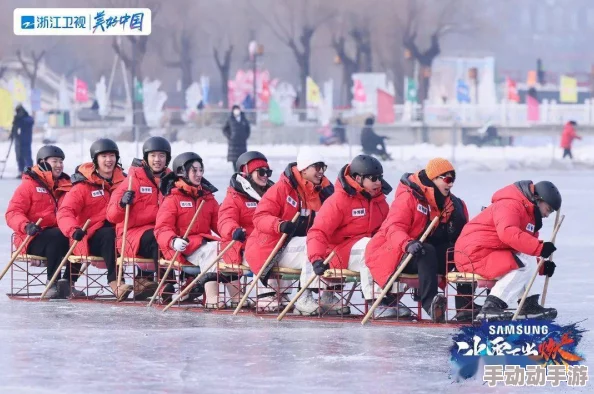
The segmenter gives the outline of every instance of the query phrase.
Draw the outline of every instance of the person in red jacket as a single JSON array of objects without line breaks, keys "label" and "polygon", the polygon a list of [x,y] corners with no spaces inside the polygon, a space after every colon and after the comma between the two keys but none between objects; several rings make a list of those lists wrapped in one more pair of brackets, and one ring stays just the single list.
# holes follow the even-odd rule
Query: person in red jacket
[{"label": "person in red jacket", "polygon": [[[204,270],[211,264],[218,253],[218,231],[217,227],[219,206],[213,194],[218,190],[203,177],[204,171],[203,161],[197,153],[187,152],[177,156],[172,163],[172,172],[162,180],[161,185],[164,198],[157,214],[155,229],[155,237],[164,256],[167,260],[172,259],[176,251],[180,253],[176,261],[182,265],[183,272],[187,275],[185,284],[181,287],[180,292],[190,283],[197,274]],[[206,308],[219,308],[225,306],[218,301],[219,288],[215,271],[217,267],[213,267],[202,279],[198,287],[203,287],[206,297]],[[205,203],[187,239],[183,237],[198,207],[203,200]],[[189,297],[194,298],[199,292],[191,292]]]},{"label": "person in red jacket", "polygon": [[[365,256],[365,261],[374,279],[383,288],[399,265],[406,253],[414,255],[404,270],[403,273],[418,274],[420,299],[423,308],[435,323],[445,321],[445,297],[438,293],[438,273],[444,274],[446,270],[446,252],[454,243],[468,219],[468,213],[465,203],[451,193],[456,175],[454,168],[447,159],[436,158],[429,161],[425,169],[413,174],[404,174],[396,191],[396,197],[390,208],[390,212],[380,229],[367,245]],[[418,240],[429,224],[438,215],[441,221],[423,244]]]},{"label": "person in red jacket", "polygon": [[[159,249],[154,233],[154,229],[157,213],[162,197],[160,190],[160,179],[169,172],[168,166],[171,159],[171,145],[164,137],[150,137],[143,145],[143,160],[134,159],[127,175],[132,178],[132,190],[128,191],[128,182],[121,183],[111,196],[107,211],[107,219],[116,225],[117,246],[121,253],[131,257],[138,256],[153,259],[155,271],[140,271],[134,282],[134,300],[145,300],[155,292],[157,284],[154,280],[154,272],[158,271]],[[127,250],[122,253],[121,248],[126,205],[130,206],[126,243]]]},{"label": "person in red jacket", "polygon": [[[239,156],[236,166],[239,172],[234,174],[231,178],[226,196],[220,207],[218,223],[218,227],[221,237],[220,249],[224,249],[232,240],[236,241],[233,247],[223,256],[223,260],[228,263],[237,265],[243,263],[244,245],[247,238],[254,230],[253,217],[256,208],[263,195],[273,184],[270,178],[272,171],[269,167],[266,156],[256,151],[249,151]],[[239,282],[235,280],[227,284],[232,306],[238,302],[240,298]]]},{"label": "person in red jacket", "polygon": [[[562,200],[559,190],[551,182],[543,181],[534,184],[530,181],[520,181],[497,191],[493,196],[491,205],[470,221],[461,234],[455,246],[454,258],[458,271],[475,273],[489,279],[499,279],[486,299],[477,320],[508,320],[513,317],[513,313],[504,311],[520,299],[537,266],[528,256],[539,256],[546,259],[557,249],[553,243],[538,240],[539,232],[542,226],[542,218],[548,217],[550,213],[560,209]],[[527,299],[519,316],[534,318],[555,318],[558,312],[553,308],[544,308],[538,304],[538,295],[531,295]],[[554,273],[555,265],[553,261],[546,261],[540,274],[550,276]]]},{"label": "person in red jacket", "polygon": [[[379,160],[369,155],[359,155],[341,169],[335,184],[335,193],[327,199],[316,216],[316,220],[307,235],[307,254],[311,265],[307,264],[302,276],[309,278],[314,274],[322,276],[329,267],[354,270],[360,273],[362,289],[365,299],[372,300],[373,280],[364,262],[364,252],[367,244],[388,215],[389,207],[385,197],[393,189],[383,178],[383,168]],[[307,290],[296,303],[298,313],[310,312],[312,314],[318,313],[318,303],[313,299],[312,290]],[[348,306],[341,310],[340,303],[331,291],[322,291],[320,302],[325,310],[341,313],[349,313]],[[333,249],[337,253],[327,266],[324,261]],[[313,284],[312,288],[324,287],[317,279]],[[406,309],[402,309],[403,316]]]},{"label": "person in red jacket", "polygon": [[[14,245],[17,249],[28,235],[33,236],[23,250],[30,254],[45,257],[47,261],[47,277],[49,282],[69,248],[68,239],[62,234],[57,226],[56,213],[66,193],[72,186],[69,176],[63,172],[63,161],[66,155],[58,146],[47,145],[40,148],[37,154],[35,166],[25,169],[21,183],[15,191],[9,203],[5,216],[7,224],[15,232]],[[51,299],[68,296],[70,291],[79,296],[85,294],[75,289],[70,290],[70,272],[68,264],[63,277],[48,290],[46,297]],[[39,226],[35,224],[39,218],[43,219]]]},{"label": "person in red jacket", "polygon": [[[109,198],[118,185],[124,181],[126,176],[119,162],[119,150],[117,144],[111,139],[99,139],[90,146],[90,154],[92,161],[78,166],[72,178],[73,188],[66,195],[58,210],[57,219],[59,228],[64,235],[79,242],[72,255],[85,256],[99,256],[103,258],[107,268],[107,280],[109,285],[119,301],[126,299],[133,287],[123,283],[117,284],[116,256],[115,243],[116,235],[114,227],[106,218],[106,214]],[[92,221],[86,231],[81,229],[88,218]]]},{"label": "person in red jacket", "polygon": [[583,138],[581,136],[577,135],[576,130],[577,122],[573,121],[569,121],[564,127],[561,138],[560,147],[563,148],[563,159],[566,157],[573,159],[572,151],[571,150],[574,138],[580,140]]},{"label": "person in red jacket", "polygon": [[[327,167],[319,153],[312,150],[302,150],[298,156],[297,161],[289,164],[277,183],[272,186],[264,195],[257,207],[253,217],[254,230],[247,240],[245,250],[245,259],[253,272],[258,273],[280,239],[283,233],[288,235],[282,249],[274,256],[277,266],[304,270],[307,263],[306,244],[306,236],[308,231],[313,224],[316,212],[320,209],[325,200],[333,193],[334,187],[324,175]],[[258,308],[274,311],[278,309],[281,304],[288,300],[288,294],[278,294],[271,288],[266,292],[258,295]],[[297,212],[301,213],[296,223],[290,222]],[[267,287],[268,275],[264,275],[262,282]],[[272,268],[273,264],[269,264],[268,268]]]}]

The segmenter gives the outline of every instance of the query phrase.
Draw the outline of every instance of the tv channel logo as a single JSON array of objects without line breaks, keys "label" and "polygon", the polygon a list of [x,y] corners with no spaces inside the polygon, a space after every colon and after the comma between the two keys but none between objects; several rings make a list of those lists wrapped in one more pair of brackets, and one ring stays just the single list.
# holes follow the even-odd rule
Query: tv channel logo
[{"label": "tv channel logo", "polygon": [[33,16],[27,15],[23,15],[25,16],[21,16],[21,29],[34,29],[35,27],[35,17]]}]

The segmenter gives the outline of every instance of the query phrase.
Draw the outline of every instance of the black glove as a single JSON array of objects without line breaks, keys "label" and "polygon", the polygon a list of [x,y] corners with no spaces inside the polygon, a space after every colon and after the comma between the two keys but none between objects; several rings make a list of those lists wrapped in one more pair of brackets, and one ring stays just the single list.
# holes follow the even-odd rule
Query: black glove
[{"label": "black glove", "polygon": [[280,230],[282,233],[291,234],[296,230],[297,224],[290,221],[285,221],[280,224]]},{"label": "black glove", "polygon": [[232,234],[232,239],[236,241],[243,242],[246,240],[246,231],[242,228],[238,228],[234,230]]},{"label": "black glove", "polygon": [[555,245],[551,242],[544,242],[542,250],[540,256],[544,258],[548,258],[556,249]]},{"label": "black glove", "polygon": [[324,264],[324,261],[322,260],[317,260],[313,262],[313,269],[316,275],[320,276],[323,275],[326,270],[329,269],[329,264]]},{"label": "black glove", "polygon": [[42,231],[41,227],[36,224],[32,222],[28,223],[27,223],[25,227],[25,231],[28,235],[33,236],[34,236],[40,232]]},{"label": "black glove", "polygon": [[425,250],[422,243],[417,240],[413,240],[408,243],[406,250],[409,254],[416,255],[425,255]]},{"label": "black glove", "polygon": [[80,242],[87,233],[86,231],[80,228],[76,228],[73,234],[72,235],[72,239]]},{"label": "black glove", "polygon": [[133,202],[135,196],[135,192],[133,191],[126,191],[123,195],[120,202],[120,206],[124,209],[126,205],[131,205]]},{"label": "black glove", "polygon": [[552,277],[554,273],[556,266],[556,264],[552,261],[548,261],[547,259],[541,267],[541,269],[539,273],[541,275],[545,275],[549,277]]}]

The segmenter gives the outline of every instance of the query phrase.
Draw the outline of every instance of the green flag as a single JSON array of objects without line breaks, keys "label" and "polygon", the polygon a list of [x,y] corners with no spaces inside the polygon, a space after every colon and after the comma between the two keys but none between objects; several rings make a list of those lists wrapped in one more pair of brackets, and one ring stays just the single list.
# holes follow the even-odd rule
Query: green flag
[{"label": "green flag", "polygon": [[284,123],[283,115],[282,110],[278,102],[271,98],[270,100],[268,112],[269,116],[269,120],[272,124],[279,125],[283,125]]},{"label": "green flag", "polygon": [[406,77],[405,79],[406,93],[406,101],[415,102],[416,104],[417,100],[417,83],[414,79]]},{"label": "green flag", "polygon": [[142,82],[138,80],[135,77],[134,82],[134,101],[142,103],[143,101],[143,87]]}]

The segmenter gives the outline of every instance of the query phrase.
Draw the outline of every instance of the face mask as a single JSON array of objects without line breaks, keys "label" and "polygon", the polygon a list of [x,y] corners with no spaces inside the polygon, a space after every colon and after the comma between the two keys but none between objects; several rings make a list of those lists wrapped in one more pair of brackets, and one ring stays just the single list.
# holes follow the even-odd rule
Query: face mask
[{"label": "face mask", "polygon": [[234,110],[233,113],[233,115],[237,117],[238,116],[240,115],[240,111],[238,110]]}]

